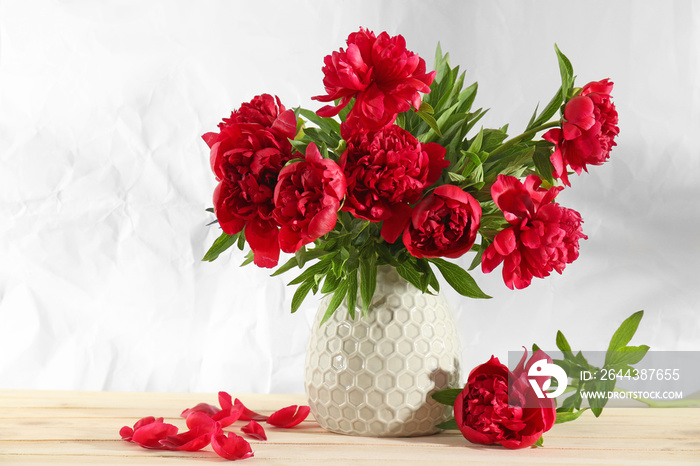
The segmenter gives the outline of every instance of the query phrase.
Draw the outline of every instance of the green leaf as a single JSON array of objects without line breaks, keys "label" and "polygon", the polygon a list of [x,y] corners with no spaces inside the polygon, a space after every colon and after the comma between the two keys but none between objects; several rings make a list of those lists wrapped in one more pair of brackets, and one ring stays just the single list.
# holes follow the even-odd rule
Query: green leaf
[{"label": "green leaf", "polygon": [[588,401],[591,410],[596,417],[599,417],[608,401],[608,393],[613,391],[615,386],[615,380],[603,380],[599,381],[594,380],[584,383],[585,390],[589,392],[598,392],[604,394],[599,398],[589,397]]},{"label": "green leaf", "polygon": [[437,292],[439,292],[440,288],[440,286],[436,276],[432,269],[427,261],[425,262],[426,268],[426,269],[424,273],[426,273],[428,279],[427,284],[431,287]]},{"label": "green leaf", "polygon": [[570,62],[566,56],[561,52],[555,43],[555,48],[559,64],[561,78],[562,82],[563,96],[565,98],[569,95],[569,91],[573,86],[574,77],[573,76],[573,68]]},{"label": "green leaf", "polygon": [[447,389],[436,392],[432,394],[432,398],[438,402],[449,406],[453,406],[457,398],[462,391],[462,389]]},{"label": "green leaf", "polygon": [[293,256],[295,257],[290,258],[286,263],[279,267],[270,275],[271,277],[280,275],[281,274],[293,268],[298,266],[297,256]]},{"label": "green leaf", "polygon": [[582,401],[582,397],[579,390],[574,393],[570,396],[565,398],[562,404],[562,407],[557,409],[558,413],[561,408],[561,412],[573,412],[573,409],[579,409]]},{"label": "green leaf", "polygon": [[363,312],[366,316],[376,288],[377,266],[377,258],[374,250],[370,249],[368,254],[360,260],[360,293],[362,301],[362,306]]},{"label": "green leaf", "polygon": [[445,430],[459,430],[456,420],[453,418],[447,421],[436,425],[437,428]]},{"label": "green leaf", "polygon": [[323,143],[330,147],[336,147],[339,142],[339,137],[334,133],[328,133],[321,129],[317,128],[306,128],[305,131],[307,137],[311,139],[319,145]]},{"label": "green leaf", "polygon": [[457,173],[452,172],[448,172],[448,177],[450,181],[458,183],[462,182],[467,180],[468,179],[464,176]]},{"label": "green leaf", "polygon": [[557,412],[555,424],[559,424],[569,422],[578,419],[585,411],[590,408],[585,408],[579,411],[571,412]]},{"label": "green leaf", "polygon": [[557,92],[552,98],[548,104],[537,119],[531,122],[526,129],[526,131],[536,127],[544,124],[548,122],[560,108],[564,100],[563,92],[561,87]]},{"label": "green leaf", "polygon": [[335,120],[331,118],[320,117],[314,112],[301,108],[299,111],[301,115],[318,126],[322,129],[327,132],[333,133],[340,134],[340,124]]},{"label": "green leaf", "polygon": [[346,295],[348,288],[348,283],[346,280],[342,280],[336,289],[331,299],[325,314],[320,324],[321,325],[327,321],[337,309],[344,299]]},{"label": "green leaf", "polygon": [[540,436],[538,440],[531,446],[535,447],[543,447],[544,440],[543,436]]},{"label": "green leaf", "polygon": [[326,275],[323,285],[321,289],[321,293],[325,294],[333,292],[338,288],[340,282],[340,278],[333,273],[330,273]]},{"label": "green leaf", "polygon": [[300,154],[305,154],[306,149],[310,142],[307,140],[295,140],[289,139],[289,141],[292,146],[296,151],[302,153]]},{"label": "green leaf", "polygon": [[254,260],[254,253],[253,251],[249,251],[244,261],[240,266],[241,267],[245,266],[253,262]]},{"label": "green leaf", "polygon": [[645,345],[638,346],[626,346],[613,351],[606,352],[605,367],[616,366],[624,366],[636,364],[641,361],[649,349],[649,346]]},{"label": "green leaf", "polygon": [[487,129],[483,130],[483,140],[481,145],[481,149],[485,152],[490,152],[499,147],[502,143],[507,137],[507,125],[500,129]]},{"label": "green leaf", "polygon": [[440,137],[442,137],[442,134],[440,130],[434,117],[430,114],[420,110],[416,112],[418,116],[429,125],[432,130]]},{"label": "green leaf", "polygon": [[435,113],[434,109],[431,105],[424,101],[422,101],[420,107],[419,111],[424,112],[431,115]]},{"label": "green leaf", "polygon": [[623,322],[614,334],[611,340],[608,348],[608,352],[617,350],[627,345],[635,333],[642,318],[645,311],[641,310],[633,314],[624,321]]},{"label": "green leaf", "polygon": [[355,319],[355,313],[357,304],[358,284],[358,273],[356,269],[350,271],[347,279],[348,283],[347,300],[348,311],[351,319]]},{"label": "green leaf", "polygon": [[301,304],[308,294],[308,293],[312,288],[315,284],[314,278],[310,278],[299,285],[293,296],[291,306],[291,312],[294,313],[297,311]]},{"label": "green leaf", "polygon": [[406,280],[418,289],[421,290],[421,281],[420,277],[421,273],[414,261],[409,260],[400,263],[395,267],[400,276]]},{"label": "green leaf", "polygon": [[322,260],[311,266],[290,282],[288,285],[293,285],[301,283],[311,278],[315,277],[315,275],[322,275],[327,272],[331,265],[330,260],[324,260],[329,256],[325,256]]},{"label": "green leaf", "polygon": [[533,155],[533,161],[536,169],[540,177],[541,178],[546,181],[550,184],[554,184],[553,174],[554,168],[550,160],[551,153],[551,149],[546,149],[542,150],[537,147]]},{"label": "green leaf", "polygon": [[463,269],[457,265],[440,258],[432,258],[428,261],[436,265],[447,282],[460,294],[467,297],[485,299],[491,298],[484,293],[478,286],[472,277]]},{"label": "green leaf", "polygon": [[539,109],[539,103],[538,103],[526,127],[526,129],[529,129],[533,127],[533,124],[537,116],[537,113]]},{"label": "green leaf", "polygon": [[219,255],[233,245],[238,240],[239,234],[231,235],[225,234],[227,233],[222,233],[214,242],[208,251],[203,258],[202,261],[213,261],[219,257]]},{"label": "green leaf", "polygon": [[571,353],[572,351],[570,346],[567,340],[561,331],[560,330],[557,332],[556,339],[556,344],[559,349],[564,353]]},{"label": "green leaf", "polygon": [[477,253],[473,259],[470,265],[468,270],[470,271],[474,269],[481,264],[481,261],[484,253],[488,246],[488,242],[482,238],[482,242],[480,246]]},{"label": "green leaf", "polygon": [[481,150],[484,133],[483,126],[482,128],[472,141],[467,151],[468,152],[477,153]]}]

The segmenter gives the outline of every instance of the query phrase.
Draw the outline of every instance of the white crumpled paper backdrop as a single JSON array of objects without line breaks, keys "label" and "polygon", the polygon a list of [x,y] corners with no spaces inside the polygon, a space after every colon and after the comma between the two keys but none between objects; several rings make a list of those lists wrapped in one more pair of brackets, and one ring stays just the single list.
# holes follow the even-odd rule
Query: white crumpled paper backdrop
[{"label": "white crumpled paper backdrop", "polygon": [[360,26],[405,36],[409,49],[421,54],[431,67],[437,41],[480,87],[475,105],[492,108],[482,123],[493,128],[510,122],[513,135],[522,130],[538,102],[546,105],[560,82],[553,43],[571,58],[579,84],[611,77],[622,131],[609,163],[573,180],[573,187],[560,194],[559,202],[582,213],[589,239],[581,243],[581,257],[561,275],[535,281],[527,290],[512,292],[503,285],[499,269],[488,277],[475,270],[474,276],[493,300],[468,300],[447,292],[458,319],[467,371],[495,354],[505,360],[508,351],[535,343],[553,349],[556,330],[562,329],[575,349],[603,350],[620,321],[638,309],[647,310],[634,343],[660,350],[700,350],[700,10],[698,2],[420,1],[204,1],[4,1],[0,2],[0,388],[175,391],[302,392],[305,347],[317,301],[309,299],[295,316],[288,313],[294,288],[284,286],[294,275],[270,278],[268,269],[240,268],[241,252],[228,253],[212,264],[200,260],[218,233],[207,212],[215,182],[208,163],[208,150],[199,135],[215,129],[219,119],[258,93],[274,93],[288,106],[320,107],[309,98],[322,93],[322,57],[343,46],[345,37]]}]

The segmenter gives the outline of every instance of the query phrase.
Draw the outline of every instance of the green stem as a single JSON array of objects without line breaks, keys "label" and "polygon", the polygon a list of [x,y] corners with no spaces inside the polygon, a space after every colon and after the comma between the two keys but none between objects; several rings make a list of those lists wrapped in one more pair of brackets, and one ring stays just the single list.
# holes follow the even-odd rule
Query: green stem
[{"label": "green stem", "polygon": [[[660,401],[639,397],[634,396],[630,396],[630,398],[641,402],[646,404],[650,407],[654,408],[675,407],[700,407],[700,399],[686,399],[676,400]],[[620,393],[630,394],[632,392],[617,387],[613,390]]]},{"label": "green stem", "polygon": [[497,154],[525,139],[533,137],[537,133],[546,129],[560,126],[561,122],[559,121],[553,121],[539,126],[525,132],[515,137],[510,139],[494,150],[489,154],[489,157],[492,157]]}]

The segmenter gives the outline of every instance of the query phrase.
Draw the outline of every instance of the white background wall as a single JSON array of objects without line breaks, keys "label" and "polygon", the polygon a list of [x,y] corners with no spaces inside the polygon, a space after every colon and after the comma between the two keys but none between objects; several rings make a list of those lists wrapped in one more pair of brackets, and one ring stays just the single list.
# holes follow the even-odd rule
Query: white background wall
[{"label": "white background wall", "polygon": [[242,254],[227,254],[212,264],[199,261],[217,235],[217,227],[205,227],[215,181],[209,169],[207,148],[200,136],[241,103],[263,92],[278,94],[287,106],[320,107],[309,98],[322,93],[322,57],[344,45],[346,36],[360,26],[405,36],[409,49],[421,54],[431,67],[437,41],[480,87],[476,105],[491,108],[483,125],[522,130],[538,101],[545,105],[558,86],[559,76],[553,46],[555,41],[573,63],[579,84],[611,77],[622,130],[610,162],[573,181],[558,201],[582,213],[589,240],[581,243],[581,257],[561,275],[535,281],[527,290],[512,292],[503,285],[499,272],[475,276],[492,301],[473,301],[447,293],[459,321],[466,369],[534,342],[553,349],[556,329],[562,329],[576,349],[603,350],[618,322],[639,308],[647,311],[635,342],[657,349],[700,350],[700,206],[700,2],[589,1],[374,1],[127,1],[84,1],[0,1],[0,388],[181,391],[302,392],[302,360],[317,302],[310,299],[296,315],[288,314],[293,288],[284,286],[294,275],[269,279],[267,270],[238,267]]}]

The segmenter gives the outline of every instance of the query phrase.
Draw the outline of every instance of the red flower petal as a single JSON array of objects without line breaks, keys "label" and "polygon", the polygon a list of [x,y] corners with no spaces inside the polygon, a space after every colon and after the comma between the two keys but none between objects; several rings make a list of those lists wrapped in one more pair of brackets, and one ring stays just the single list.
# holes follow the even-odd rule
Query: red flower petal
[{"label": "red flower petal", "polygon": [[167,449],[185,451],[197,451],[207,446],[211,441],[214,424],[210,426],[202,425],[189,431],[176,435],[172,435],[163,440],[159,440],[162,447]]},{"label": "red flower petal", "polygon": [[254,455],[249,443],[241,437],[231,432],[226,436],[223,431],[219,429],[211,438],[211,443],[212,447],[217,454],[225,459],[234,460],[243,459],[251,457]]},{"label": "red flower petal", "polygon": [[211,418],[215,421],[218,421],[222,427],[226,427],[232,424],[237,421],[241,418],[242,410],[236,406],[231,408],[223,409]]},{"label": "red flower petal", "polygon": [[252,420],[262,422],[268,420],[268,416],[261,415],[245,407],[239,399],[235,399],[234,406],[241,408],[241,413],[240,420],[248,421]]},{"label": "red flower petal", "polygon": [[393,206],[392,215],[389,219],[384,220],[381,231],[381,235],[384,240],[390,243],[394,243],[402,234],[406,227],[410,222],[412,211],[411,207],[407,204],[397,204]]},{"label": "red flower petal", "polygon": [[260,440],[267,440],[267,438],[264,429],[260,424],[255,421],[250,421],[248,424],[241,428],[242,432],[255,439]]},{"label": "red flower petal", "polygon": [[205,414],[210,417],[216,414],[220,409],[210,404],[204,403],[200,403],[192,408],[187,409],[182,412],[180,416],[184,418],[188,418],[192,413],[197,412]]},{"label": "red flower petal", "polygon": [[125,426],[120,429],[120,435],[123,440],[130,441],[132,440],[134,431],[131,427]]},{"label": "red flower petal", "polygon": [[275,267],[278,263],[280,251],[278,240],[279,229],[274,221],[267,221],[256,218],[246,225],[245,234],[249,245],[254,253],[254,262],[258,267],[271,268]]},{"label": "red flower petal", "polygon": [[311,409],[307,406],[299,406],[297,410],[297,405],[293,405],[288,407],[280,409],[274,413],[267,419],[267,423],[277,427],[288,428],[295,426],[302,422],[308,415]]},{"label": "red flower petal", "polygon": [[161,440],[165,440],[167,437],[176,435],[178,432],[178,428],[173,425],[165,423],[161,422],[154,422],[143,426],[135,430],[131,441],[145,448],[154,449],[160,449],[164,448],[160,443]]},{"label": "red flower petal", "polygon": [[201,412],[193,412],[187,417],[186,422],[187,426],[190,430],[201,429],[199,428],[207,429],[211,431],[215,429],[216,420],[211,417],[205,413]]},{"label": "red flower petal", "polygon": [[162,423],[163,422],[163,418],[162,417],[158,418],[156,418],[152,416],[148,416],[143,418],[135,423],[133,429],[136,430],[146,425],[156,422]]},{"label": "red flower petal", "polygon": [[233,407],[234,406],[231,395],[224,391],[220,391],[219,393],[218,391],[218,400],[220,405],[222,409],[229,409]]}]

